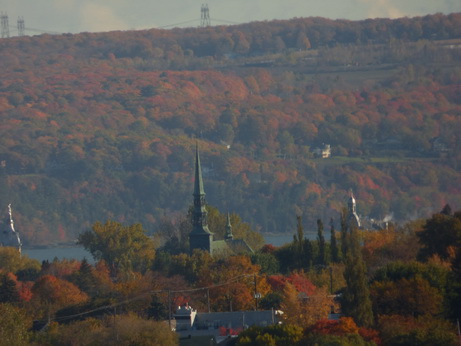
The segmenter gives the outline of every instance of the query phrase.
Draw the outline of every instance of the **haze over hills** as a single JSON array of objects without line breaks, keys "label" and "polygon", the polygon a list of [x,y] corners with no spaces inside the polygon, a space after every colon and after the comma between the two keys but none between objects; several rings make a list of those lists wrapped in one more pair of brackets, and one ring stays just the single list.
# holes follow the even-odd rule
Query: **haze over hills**
[{"label": "haze over hills", "polygon": [[[460,139],[461,75],[461,14],[437,15],[425,17],[355,21],[308,18],[220,27],[36,36],[1,39],[0,115],[1,209],[12,203],[17,227],[26,243],[32,245],[69,241],[96,221],[114,220],[129,224],[139,222],[152,233],[164,218],[180,218],[192,203],[193,153],[197,141],[201,151],[207,201],[221,210],[235,212],[261,232],[295,232],[296,214],[302,214],[308,229],[320,218],[327,222],[332,216],[336,221],[351,188],[356,196],[359,213],[377,219],[391,215],[399,222],[418,217],[424,217],[450,203],[455,210],[461,205]],[[312,149],[324,144],[332,145],[332,158],[315,158]]]},{"label": "haze over hills", "polygon": [[[21,17],[25,20],[26,34],[35,35],[42,29],[42,33],[70,33],[157,28],[190,27],[200,25],[201,7],[205,3],[200,0],[172,0],[164,2],[141,0],[130,1],[80,0],[52,1],[48,0],[36,1],[26,0],[3,0],[0,6],[0,10],[10,16],[10,24],[15,24],[16,18]],[[393,0],[335,0],[313,1],[283,0],[212,0],[205,2],[210,10],[211,25],[224,25],[277,19],[285,20],[297,17],[321,17],[333,19],[363,20],[369,18],[394,18],[421,16],[438,13],[448,14],[461,11],[460,1],[446,0],[407,0],[403,1]],[[15,25],[11,25],[11,34],[15,33],[16,29]]]}]

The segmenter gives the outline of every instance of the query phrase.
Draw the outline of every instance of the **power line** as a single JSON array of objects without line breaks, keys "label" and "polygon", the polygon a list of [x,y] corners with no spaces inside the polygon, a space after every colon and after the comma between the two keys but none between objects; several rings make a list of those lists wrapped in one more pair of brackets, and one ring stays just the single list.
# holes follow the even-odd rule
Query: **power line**
[{"label": "power line", "polygon": [[158,27],[159,28],[166,28],[180,25],[187,24],[189,23],[198,21],[198,19],[193,19],[195,20],[191,20],[179,23],[172,24]]},{"label": "power line", "polygon": [[39,29],[27,27],[25,27],[25,31],[30,31],[44,33],[50,34],[54,34],[58,35],[63,33],[60,32],[50,31],[49,30]]},{"label": "power line", "polygon": [[241,23],[226,20],[214,18],[213,21],[215,22],[219,22],[231,24],[239,24]]},{"label": "power line", "polygon": [[[240,279],[248,277],[253,277],[258,274],[254,273],[255,274],[245,274],[232,278],[227,281],[220,283],[198,288],[193,289],[179,290],[150,290],[140,294],[140,295],[125,300],[120,302],[107,305],[94,309],[76,314],[52,318],[53,321],[62,321],[72,319],[78,317],[87,315],[95,312],[113,309],[119,306],[124,305],[129,303],[143,298],[148,295],[152,294],[165,293],[174,293],[195,292],[203,290],[208,290],[214,288],[220,287],[234,283],[239,281]],[[35,321],[38,322],[48,322],[44,320],[42,321]]]}]

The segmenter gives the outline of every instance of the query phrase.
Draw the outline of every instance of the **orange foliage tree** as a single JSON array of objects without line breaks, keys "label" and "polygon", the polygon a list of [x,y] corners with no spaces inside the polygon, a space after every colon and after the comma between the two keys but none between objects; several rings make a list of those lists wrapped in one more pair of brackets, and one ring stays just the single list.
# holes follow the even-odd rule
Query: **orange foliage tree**
[{"label": "orange foliage tree", "polygon": [[270,290],[265,277],[258,275],[260,267],[251,263],[250,257],[245,256],[231,256],[213,263],[207,268],[203,268],[198,280],[198,286],[205,287],[209,287],[211,305],[214,310],[223,311],[227,311],[252,309],[255,304],[255,281],[257,293],[262,296],[266,295]]},{"label": "orange foliage tree", "polygon": [[281,305],[281,310],[283,311],[282,318],[283,321],[288,324],[293,324],[305,328],[310,326],[319,320],[327,319],[332,307],[336,306],[333,297],[329,296],[326,288],[322,287],[315,290],[314,294],[307,296],[296,289],[294,285],[287,282],[283,290],[283,299]]},{"label": "orange foliage tree", "polygon": [[51,275],[46,275],[39,278],[32,287],[33,299],[38,305],[42,307],[49,318],[51,314],[61,308],[72,305],[84,302],[88,299],[88,296],[84,293],[75,285],[67,281]]}]

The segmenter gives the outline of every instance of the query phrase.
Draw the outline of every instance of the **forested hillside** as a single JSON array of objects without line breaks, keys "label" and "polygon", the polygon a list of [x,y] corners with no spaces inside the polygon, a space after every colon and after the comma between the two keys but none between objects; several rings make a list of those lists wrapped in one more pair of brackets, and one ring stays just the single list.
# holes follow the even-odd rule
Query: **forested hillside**
[{"label": "forested hillside", "polygon": [[[196,142],[201,152],[207,201],[221,210],[235,212],[261,232],[295,232],[297,214],[302,214],[310,231],[317,219],[338,218],[350,189],[354,190],[359,214],[379,219],[391,214],[397,222],[427,216],[447,203],[458,209],[461,204],[461,14],[439,15],[393,20],[380,19],[357,22],[311,18],[245,24],[236,26],[123,32],[46,35],[0,39],[0,158],[1,162],[0,209],[12,203],[15,222],[26,244],[35,245],[70,241],[96,221],[114,220],[128,224],[139,222],[152,233],[164,218],[173,219],[186,214],[192,199],[193,161]],[[324,143],[332,145],[332,158],[315,158],[311,150]]]}]

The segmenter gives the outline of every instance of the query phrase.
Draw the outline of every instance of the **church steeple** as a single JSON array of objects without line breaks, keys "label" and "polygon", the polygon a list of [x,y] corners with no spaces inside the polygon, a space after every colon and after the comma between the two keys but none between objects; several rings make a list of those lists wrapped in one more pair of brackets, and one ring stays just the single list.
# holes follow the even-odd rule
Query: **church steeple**
[{"label": "church steeple", "polygon": [[232,225],[231,225],[229,212],[227,212],[227,219],[226,226],[225,230],[226,230],[224,237],[225,240],[233,240]]},{"label": "church steeple", "polygon": [[205,194],[203,184],[199,151],[197,144],[196,148],[195,171],[195,177],[193,199],[192,224],[192,230],[189,236],[191,253],[195,249],[200,249],[212,252],[212,245],[213,237],[208,228]]},{"label": "church steeple", "polygon": [[205,196],[205,195],[202,176],[201,167],[200,157],[198,149],[198,145],[196,145],[196,152],[195,173],[194,194],[194,198],[197,196]]},{"label": "church steeple", "polygon": [[12,216],[12,212],[11,203],[8,206],[8,212],[7,216],[5,220],[5,229],[1,231],[0,238],[0,246],[9,246],[18,248],[20,254],[21,254],[22,244],[19,234],[14,227],[14,222]]},{"label": "church steeple", "polygon": [[356,201],[353,194],[352,189],[350,192],[350,197],[348,201],[348,223],[350,228],[360,228],[361,225],[360,222],[359,216],[357,215],[356,208]]}]

